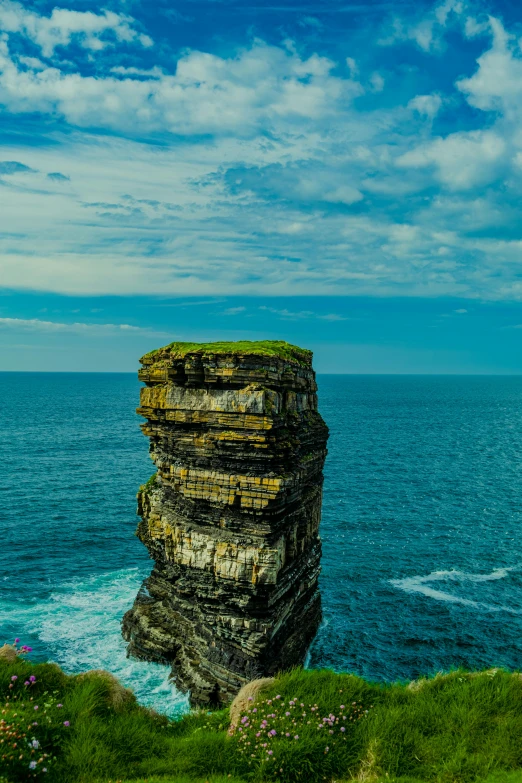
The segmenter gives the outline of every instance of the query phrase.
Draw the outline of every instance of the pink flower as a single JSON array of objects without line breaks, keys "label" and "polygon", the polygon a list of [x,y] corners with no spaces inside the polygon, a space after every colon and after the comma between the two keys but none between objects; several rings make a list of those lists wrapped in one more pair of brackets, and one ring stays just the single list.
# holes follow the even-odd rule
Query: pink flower
[{"label": "pink flower", "polygon": [[342,710],[346,709],[345,708],[345,705],[341,705],[340,708]]},{"label": "pink flower", "polygon": [[295,735],[294,738],[296,740],[300,739],[299,738],[299,735]]},{"label": "pink flower", "polygon": [[272,755],[273,754],[273,750],[269,750],[268,752],[267,750],[268,755]]},{"label": "pink flower", "polygon": [[342,731],[340,732],[345,732],[346,730],[344,726],[342,726],[340,730]]},{"label": "pink flower", "polygon": [[290,716],[290,712],[285,712],[286,717],[287,716]]},{"label": "pink flower", "polygon": [[15,638],[14,643],[15,645],[19,643],[20,641],[20,639],[19,638]]},{"label": "pink flower", "polygon": [[68,727],[70,726],[70,722],[68,721],[64,721],[63,724],[64,726]]},{"label": "pink flower", "polygon": [[33,675],[32,674],[29,678],[30,682],[33,683],[36,681],[36,677]]},{"label": "pink flower", "polygon": [[30,683],[28,680],[24,682],[25,687],[26,686],[29,686],[30,684]]},{"label": "pink flower", "polygon": [[17,680],[18,679],[17,675],[13,675],[11,678],[11,679],[13,682]]},{"label": "pink flower", "polygon": [[57,705],[57,708],[62,708],[63,706],[61,703]]},{"label": "pink flower", "polygon": [[39,709],[38,705],[36,705],[35,707],[34,705],[34,709],[35,711]]}]

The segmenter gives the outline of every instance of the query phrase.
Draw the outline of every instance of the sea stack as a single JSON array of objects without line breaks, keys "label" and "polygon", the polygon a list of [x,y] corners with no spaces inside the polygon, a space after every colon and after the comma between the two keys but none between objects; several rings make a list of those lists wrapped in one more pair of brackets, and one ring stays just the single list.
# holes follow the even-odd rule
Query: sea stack
[{"label": "sea stack", "polygon": [[150,440],[150,453],[158,472],[138,491],[139,536],[156,564],[122,623],[129,654],[141,658],[170,664],[178,688],[190,691],[193,705],[227,703],[245,683],[303,663],[322,616],[318,581],[321,551],[319,532],[324,464],[328,430],[317,409],[317,388],[311,353],[282,341],[225,343],[174,343],[143,356],[138,378],[144,382],[138,411],[146,420],[141,429]]}]

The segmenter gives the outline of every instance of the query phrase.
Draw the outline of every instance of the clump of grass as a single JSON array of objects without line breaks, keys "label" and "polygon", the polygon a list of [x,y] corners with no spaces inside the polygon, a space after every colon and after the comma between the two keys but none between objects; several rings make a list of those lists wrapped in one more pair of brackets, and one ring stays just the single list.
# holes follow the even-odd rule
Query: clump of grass
[{"label": "clump of grass", "polygon": [[145,484],[141,485],[140,487],[140,491],[147,493],[148,493],[156,486],[157,472],[150,476],[150,477]]},{"label": "clump of grass", "polygon": [[[357,722],[367,717],[372,705],[365,709],[363,704],[355,701],[349,704],[339,703],[335,708],[335,713],[331,711],[324,715],[320,712],[318,704],[301,702],[297,697],[285,700],[280,693],[273,698],[269,698],[255,704],[250,696],[251,705],[242,715],[237,726],[230,726],[229,735],[235,738],[237,744],[235,749],[259,775],[284,780],[298,780],[311,766],[310,755],[344,754],[347,766],[354,753],[354,727]],[[325,758],[324,763],[325,771],[329,764]]]}]

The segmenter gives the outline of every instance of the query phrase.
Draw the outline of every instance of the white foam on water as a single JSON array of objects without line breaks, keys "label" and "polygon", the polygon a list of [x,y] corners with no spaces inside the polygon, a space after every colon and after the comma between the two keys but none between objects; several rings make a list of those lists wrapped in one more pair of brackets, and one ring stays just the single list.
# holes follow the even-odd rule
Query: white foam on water
[{"label": "white foam on water", "polygon": [[105,669],[113,674],[126,686],[132,688],[139,702],[169,716],[178,715],[189,710],[188,696],[181,694],[169,679],[170,668],[126,658],[126,645],[121,635],[121,619],[132,604],[142,582],[143,574],[136,568],[130,568],[63,585],[46,600],[32,605],[2,604],[2,616],[11,621],[21,638],[25,629],[43,641],[49,652],[49,658],[57,663],[68,673],[77,673],[91,669]]},{"label": "white foam on water", "polygon": [[445,591],[436,589],[430,586],[433,582],[464,581],[475,583],[482,583],[506,578],[510,572],[521,570],[522,566],[518,565],[511,567],[494,569],[490,574],[476,574],[453,570],[434,571],[427,575],[421,575],[399,579],[388,580],[390,584],[408,593],[418,593],[435,600],[461,604],[479,609],[485,609],[489,611],[503,611],[513,614],[521,614],[521,611],[508,606],[489,604],[471,599],[457,596]]}]

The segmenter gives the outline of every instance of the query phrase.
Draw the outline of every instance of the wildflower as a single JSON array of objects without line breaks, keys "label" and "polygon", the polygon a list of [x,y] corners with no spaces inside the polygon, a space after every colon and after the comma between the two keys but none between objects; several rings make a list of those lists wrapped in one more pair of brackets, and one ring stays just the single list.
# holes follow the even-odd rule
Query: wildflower
[{"label": "wildflower", "polygon": [[39,709],[38,705],[35,705],[34,708],[35,711]]},{"label": "wildflower", "polygon": [[345,709],[345,705],[340,705],[340,709],[343,710]]},{"label": "wildflower", "polygon": [[37,764],[37,762],[33,760],[29,764],[29,768],[31,769],[35,769]]},{"label": "wildflower", "polygon": [[28,680],[24,682],[25,687],[26,686],[29,686],[30,684],[30,683]]},{"label": "wildflower", "polygon": [[346,730],[344,726],[342,726],[340,730],[344,733]]},{"label": "wildflower", "polygon": [[70,726],[70,722],[68,721],[64,721],[63,724],[64,726],[68,727]]},{"label": "wildflower", "polygon": [[31,743],[31,744],[34,749],[38,749],[40,746],[39,740],[33,739]]},{"label": "wildflower", "polygon": [[269,750],[268,752],[267,750],[268,755],[272,755],[273,754],[273,750]]},{"label": "wildflower", "polygon": [[17,680],[18,678],[18,676],[17,675],[13,675],[11,678],[11,679],[13,682]]},{"label": "wildflower", "polygon": [[63,706],[63,704],[59,703],[61,704],[57,704],[57,708],[62,708]]},{"label": "wildflower", "polygon": [[29,678],[30,682],[33,683],[36,681],[36,677],[33,675],[32,674]]},{"label": "wildflower", "polygon": [[20,641],[20,639],[19,638],[15,638],[14,643],[15,645],[19,643]]},{"label": "wildflower", "polygon": [[251,695],[249,698],[248,696],[248,701],[253,701],[253,697]]},{"label": "wildflower", "polygon": [[299,738],[299,735],[295,735],[294,738],[296,740],[300,739]]},{"label": "wildflower", "polygon": [[285,712],[285,714],[287,717],[290,716],[291,713],[289,712]]}]

